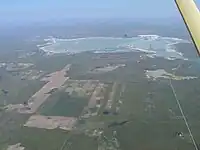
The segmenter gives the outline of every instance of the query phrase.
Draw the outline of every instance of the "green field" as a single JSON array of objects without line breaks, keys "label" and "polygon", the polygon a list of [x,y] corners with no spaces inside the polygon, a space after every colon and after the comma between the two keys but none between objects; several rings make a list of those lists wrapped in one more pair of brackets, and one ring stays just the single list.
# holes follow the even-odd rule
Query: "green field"
[{"label": "green field", "polygon": [[[20,77],[10,75],[12,74],[4,71],[1,72],[0,90],[0,104],[4,104],[4,101],[5,99],[7,104],[13,103],[12,104],[24,103],[22,102],[28,101],[28,99],[44,85],[44,84],[45,83],[38,80],[21,80]],[[6,94],[2,92],[2,90],[6,90],[8,93]]]},{"label": "green field", "polygon": [[[140,83],[136,85],[128,85],[124,94],[125,95],[124,104],[121,109],[121,112],[125,118],[130,118],[130,122],[123,126],[115,129],[118,133],[118,137],[121,144],[122,149],[171,149],[175,148],[180,149],[189,149],[194,148],[190,140],[189,136],[188,131],[183,120],[184,119],[177,119],[176,116],[181,116],[180,112],[175,99],[172,92],[170,88],[167,84],[159,83],[162,85],[157,86],[157,83],[154,83],[149,86],[144,83]],[[176,132],[184,132],[184,139],[182,139],[176,135]],[[152,92],[152,96],[148,95],[148,92]]]},{"label": "green field", "polygon": [[41,107],[41,111],[40,109],[41,114],[48,116],[60,116],[73,117],[77,117],[80,115],[84,108],[88,103],[88,99],[84,98],[74,97],[70,96],[65,92],[60,91],[49,97],[45,105],[45,102]]},{"label": "green field", "polygon": [[[181,149],[185,150],[190,149],[194,149],[194,146],[191,140],[188,130],[182,117],[176,101],[169,85],[164,82],[157,85],[157,83],[153,83],[149,86],[145,83],[128,84],[124,93],[122,96],[123,100],[123,104],[120,109],[120,114],[116,116],[111,114],[107,115],[101,114],[97,117],[90,118],[85,124],[85,128],[89,130],[94,131],[94,129],[98,129],[102,121],[104,122],[103,129],[105,136],[112,141],[112,132],[115,131],[117,132],[117,138],[120,144],[120,149],[157,149]],[[197,129],[197,124],[190,122],[188,123],[191,125],[191,130],[194,131],[194,137],[198,139],[199,135]],[[115,122],[121,122],[125,120],[128,120],[129,122],[123,125],[117,125],[109,128],[109,125]],[[177,135],[178,131],[179,132],[183,133],[183,138]],[[148,92],[153,92],[151,98],[148,98]],[[108,141],[104,140],[108,145],[110,145]],[[90,148],[90,145],[87,146]]]},{"label": "green field", "polygon": [[22,146],[26,147],[26,150],[34,150],[39,149],[37,150],[48,149],[53,150],[61,148],[64,142],[69,136],[68,132],[59,130],[54,130],[48,131],[43,129],[29,128],[22,128],[16,133],[15,134],[15,139],[13,139],[12,143],[14,144],[20,142],[18,143],[22,143]]},{"label": "green field", "polygon": [[[50,72],[58,70],[69,63],[73,65],[69,73],[70,79],[79,79],[83,80],[93,79],[97,80],[108,85],[107,90],[98,115],[85,119],[79,120],[75,130],[69,132],[61,130],[48,130],[33,128],[27,128],[22,126],[31,115],[21,115],[14,112],[10,113],[0,112],[0,150],[11,144],[21,143],[28,150],[69,150],[77,150],[81,149],[94,150],[100,148],[104,149],[127,150],[139,149],[144,150],[189,150],[196,150],[192,141],[179,107],[176,100],[168,79],[158,79],[154,81],[147,79],[144,72],[145,69],[165,69],[168,73],[173,73],[172,69],[182,64],[175,74],[178,76],[184,76],[188,75],[200,77],[198,69],[200,68],[196,62],[178,60],[171,61],[160,58],[155,59],[147,58],[142,60],[138,64],[139,56],[144,53],[99,54],[84,53],[76,55],[72,58],[65,60],[64,56],[60,56],[60,60],[57,60],[59,56],[36,60],[36,68]],[[194,80],[171,81],[175,90],[195,141],[198,147],[200,140],[200,134],[199,130],[200,124],[199,120],[200,108],[200,90],[199,85],[200,81],[199,78]],[[66,92],[58,90],[50,96],[47,100],[41,107],[37,113],[49,116],[58,116],[79,117],[82,112],[84,107],[87,106],[89,98],[79,97],[73,94],[70,97]],[[26,100],[45,83],[38,81],[22,81],[15,77],[6,75],[7,80],[0,82],[0,86],[10,90],[8,97],[10,103],[22,103]],[[96,67],[111,64],[126,64],[126,67],[117,69],[110,72],[99,74],[92,74],[88,71]],[[114,82],[118,84],[111,109],[108,114],[104,114],[106,104]],[[97,136],[93,133],[97,131],[103,134]],[[2,104],[5,95],[0,96]],[[39,62],[45,62],[40,67]],[[117,107],[119,107],[118,113],[115,112]],[[45,68],[48,62],[49,66]]]}]

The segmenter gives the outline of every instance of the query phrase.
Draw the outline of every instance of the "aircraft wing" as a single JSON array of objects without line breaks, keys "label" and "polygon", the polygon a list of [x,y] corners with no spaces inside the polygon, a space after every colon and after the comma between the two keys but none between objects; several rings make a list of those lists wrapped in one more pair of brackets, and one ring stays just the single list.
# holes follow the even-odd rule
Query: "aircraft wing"
[{"label": "aircraft wing", "polygon": [[175,0],[177,6],[180,12],[182,17],[189,32],[194,44],[199,55],[200,57],[200,14],[199,10],[196,5],[194,1],[195,0]]}]

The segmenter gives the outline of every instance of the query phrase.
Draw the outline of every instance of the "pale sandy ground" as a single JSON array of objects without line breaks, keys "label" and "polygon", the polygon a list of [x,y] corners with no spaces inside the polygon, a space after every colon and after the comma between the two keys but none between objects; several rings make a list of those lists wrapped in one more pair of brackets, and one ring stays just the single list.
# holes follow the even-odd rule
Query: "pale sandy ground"
[{"label": "pale sandy ground", "polygon": [[22,104],[10,104],[6,106],[3,108],[7,111],[16,111],[20,109],[23,109],[24,107],[24,105]]},{"label": "pale sandy ground", "polygon": [[8,146],[7,150],[24,150],[25,148],[21,146],[21,143],[16,143],[18,144]]},{"label": "pale sandy ground", "polygon": [[98,84],[98,85],[95,89],[89,101],[88,106],[90,108],[95,108],[97,104],[97,100],[101,99],[101,97],[99,97],[100,92],[101,94],[101,89],[104,88],[104,84]]},{"label": "pale sandy ground", "polygon": [[24,126],[31,127],[41,128],[48,129],[54,129],[59,128],[65,130],[72,130],[72,129],[75,124],[77,120],[76,118],[70,117],[51,116],[44,116],[38,115],[34,115],[30,117],[28,121],[24,124]]},{"label": "pale sandy ground", "polygon": [[[98,115],[98,113],[103,101],[104,101],[104,97],[107,85],[102,83],[99,83],[96,87],[91,96],[87,106],[84,109],[81,115],[81,118],[89,118],[89,117]],[[93,111],[89,110],[93,108],[96,108],[96,110],[92,112]]]},{"label": "pale sandy ground", "polygon": [[117,91],[118,84],[116,82],[113,84],[112,91],[110,93],[109,98],[106,105],[105,109],[109,109],[107,110],[111,109],[113,102],[114,96],[116,93],[116,89]]},{"label": "pale sandy ground", "polygon": [[37,92],[28,100],[28,104],[27,106],[23,106],[23,104],[11,105],[6,106],[5,109],[8,111],[12,111],[17,109],[19,113],[35,113],[38,109],[47,99],[51,94],[49,93],[48,92],[55,88],[60,88],[69,78],[70,77],[66,77],[66,72],[69,71],[71,65],[68,65],[60,71],[55,72],[49,75],[48,76],[48,77],[42,79],[42,81],[48,81],[48,83],[46,84]]},{"label": "pale sandy ground", "polygon": [[90,80],[68,80],[68,82],[63,86],[62,86],[65,91],[66,92],[70,95],[74,94],[72,93],[75,92],[77,93],[79,97],[90,96],[99,82],[100,81]]},{"label": "pale sandy ground", "polygon": [[154,80],[158,78],[162,78],[176,80],[184,80],[197,79],[197,77],[189,76],[177,76],[167,72],[163,69],[160,69],[156,70],[146,70],[145,73],[147,78],[153,78]]},{"label": "pale sandy ground", "polygon": [[108,64],[108,66],[103,66],[105,67],[95,69],[89,72],[92,73],[103,73],[113,71],[121,67],[125,67],[126,65],[125,64],[121,64],[113,65],[113,66]]},{"label": "pale sandy ground", "polygon": [[[21,113],[33,113],[37,112],[38,108],[44,103],[51,94],[48,94],[48,92],[55,88],[62,88],[64,84],[64,83],[70,78],[66,77],[66,72],[68,72],[70,68],[70,65],[67,65],[65,68],[60,71],[55,72],[48,75],[44,78],[42,80],[47,82],[42,88],[31,97],[28,101],[28,105],[26,106],[22,104],[12,105],[12,104],[5,107],[8,111],[15,110],[16,110]],[[48,129],[54,129],[59,128],[65,130],[72,130],[75,125],[77,121],[77,118],[72,117],[52,116],[32,115],[24,125],[24,126],[29,127],[39,128]],[[88,108],[93,108],[97,106],[97,100],[103,99],[102,91],[105,87],[105,85],[101,83],[98,83],[95,89],[88,104]],[[92,81],[87,81],[86,84],[84,84],[83,88],[86,89],[91,88]]]},{"label": "pale sandy ground", "polygon": [[[9,111],[17,110],[20,113],[33,113],[37,112],[38,108],[44,103],[51,94],[49,93],[48,92],[55,88],[61,88],[64,83],[70,78],[65,76],[69,70],[71,65],[68,65],[60,71],[55,72],[42,79],[42,81],[47,81],[47,83],[37,92],[28,100],[28,105],[26,106],[22,104],[18,104],[14,105],[11,104],[5,107],[6,110]],[[52,129],[59,128],[65,130],[71,130],[74,126],[77,120],[77,118],[70,117],[50,116],[32,115],[29,119],[24,125],[24,126],[31,127],[48,129]],[[8,150],[23,150],[24,148],[19,146],[21,144],[18,144],[10,146]]]}]

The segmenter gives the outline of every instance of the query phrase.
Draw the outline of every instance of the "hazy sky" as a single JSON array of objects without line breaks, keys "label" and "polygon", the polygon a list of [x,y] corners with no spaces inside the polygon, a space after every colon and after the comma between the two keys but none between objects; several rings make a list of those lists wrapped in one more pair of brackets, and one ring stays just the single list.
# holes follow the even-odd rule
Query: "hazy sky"
[{"label": "hazy sky", "polygon": [[[60,18],[58,19],[67,18],[174,18],[179,17],[176,7],[173,0],[0,0],[0,16],[1,20],[16,20],[14,21],[21,20],[40,20],[47,19],[45,20],[51,19]],[[200,0],[196,0],[199,4]]]}]

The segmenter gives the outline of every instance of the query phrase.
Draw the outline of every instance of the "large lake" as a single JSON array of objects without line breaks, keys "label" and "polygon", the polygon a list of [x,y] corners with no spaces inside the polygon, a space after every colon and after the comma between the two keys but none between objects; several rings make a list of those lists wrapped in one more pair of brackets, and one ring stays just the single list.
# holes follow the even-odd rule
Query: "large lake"
[{"label": "large lake", "polygon": [[86,38],[68,39],[55,39],[57,38],[46,39],[46,40],[49,44],[45,46],[40,46],[40,49],[44,50],[45,52],[58,53],[78,53],[86,51],[103,52],[128,51],[142,51],[149,54],[148,55],[148,56],[153,57],[157,56],[158,57],[162,57],[174,59],[184,59],[183,55],[179,52],[176,51],[175,46],[176,43],[187,42],[189,41],[187,41],[179,39],[155,36],[149,36],[145,37],[137,36],[139,37],[128,38],[124,38],[102,37],[90,37]]}]

